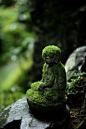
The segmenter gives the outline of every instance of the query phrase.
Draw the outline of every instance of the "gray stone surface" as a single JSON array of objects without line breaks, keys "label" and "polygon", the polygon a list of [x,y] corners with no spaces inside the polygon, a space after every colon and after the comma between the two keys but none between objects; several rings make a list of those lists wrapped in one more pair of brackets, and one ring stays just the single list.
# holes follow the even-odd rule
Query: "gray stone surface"
[{"label": "gray stone surface", "polygon": [[27,117],[27,114],[29,114],[29,110],[28,105],[26,99],[27,98],[24,98],[17,101],[17,102],[10,105],[6,108],[5,109],[0,115],[0,128],[11,122],[15,120],[21,120],[23,116],[24,117]]},{"label": "gray stone surface", "polygon": [[[10,128],[15,129],[14,127],[16,124],[20,126],[15,128],[18,129],[44,129],[53,128],[55,129],[56,126],[56,129],[58,125],[59,126],[63,123],[67,122],[68,124],[68,120],[66,119],[69,119],[69,111],[68,111],[69,109],[65,111],[64,116],[63,114],[62,119],[57,120],[57,118],[53,119],[52,118],[50,119],[42,118],[42,119],[39,117],[38,116],[36,117],[29,112],[30,110],[28,105],[27,102],[26,98],[22,98],[24,99],[21,99],[14,103],[10,105],[6,108],[5,109],[0,115],[0,129],[9,129],[10,124],[11,126],[12,127]],[[60,115],[59,118],[61,117]],[[14,125],[13,123],[14,121]],[[19,125],[18,123],[19,121]]]},{"label": "gray stone surface", "polygon": [[67,80],[69,80],[72,76],[74,73],[79,73],[84,71],[85,73],[86,71],[86,67],[85,69],[86,63],[86,46],[81,46],[83,47],[80,47],[74,50],[72,54],[71,53],[65,64],[65,67],[67,75]]}]

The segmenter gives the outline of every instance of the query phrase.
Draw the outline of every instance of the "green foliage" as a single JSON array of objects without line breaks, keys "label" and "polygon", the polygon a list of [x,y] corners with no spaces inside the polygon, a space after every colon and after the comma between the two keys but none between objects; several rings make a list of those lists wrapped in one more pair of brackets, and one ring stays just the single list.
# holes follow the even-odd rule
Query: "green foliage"
[{"label": "green foliage", "polygon": [[[19,88],[15,87],[12,87],[11,89],[0,92],[0,111],[1,113],[3,109],[10,104],[16,101],[21,98],[25,97],[25,95],[22,91],[21,93],[22,89],[18,87]],[[15,90],[14,91],[14,89],[15,89]]]},{"label": "green foliage", "polygon": [[74,74],[72,78],[71,77],[71,82],[68,82],[67,84],[67,88],[66,89],[67,95],[79,93],[84,92],[84,90],[86,86],[86,73],[84,72],[82,73],[80,73]]},{"label": "green foliage", "polygon": [[[25,54],[26,50],[28,50],[29,46],[29,45],[34,43],[34,33],[30,32],[28,32],[27,27],[27,25],[23,23],[21,23],[18,21],[19,17],[19,7],[17,6],[14,7],[16,8],[10,7],[6,8],[3,6],[1,6],[0,9],[0,17],[1,33],[1,37],[0,35],[1,43],[1,58],[0,58],[2,63],[7,61],[8,59],[12,59],[12,56],[15,56],[15,60],[20,54]],[[26,12],[27,18],[28,16],[27,20],[30,19],[30,15],[29,12]]]},{"label": "green foliage", "polygon": [[[17,0],[16,3],[16,4],[19,8],[19,12],[21,13],[22,11],[22,15],[24,13],[25,15],[25,11],[26,13],[29,9],[29,0]],[[30,17],[30,14],[29,15]]]},{"label": "green foliage", "polygon": [[[15,69],[11,71],[7,76],[7,78],[5,77],[0,86],[0,112],[8,105],[23,97],[25,97],[25,91],[27,87],[27,84],[30,78],[29,77],[27,73],[27,71],[31,68],[32,62],[32,60],[30,59],[28,60],[22,63],[24,64],[21,65],[21,69],[20,67],[13,68]],[[6,73],[6,68],[5,70],[5,75]]]},{"label": "green foliage", "polygon": [[[24,81],[28,79],[29,81],[29,78],[27,74],[27,71],[31,68],[32,62],[31,58],[21,64],[21,66],[19,67],[13,68],[15,69],[11,71],[7,76],[7,79],[6,76],[1,84],[0,89],[0,91],[2,91],[8,88],[8,89],[14,85],[17,84],[21,86],[22,85],[25,87],[23,84],[24,84]],[[12,67],[11,65],[10,67]]]},{"label": "green foliage", "polygon": [[[0,110],[1,110],[6,107],[6,106],[25,96],[25,91],[28,85],[29,78],[28,74],[28,70],[29,70],[32,64],[32,59],[30,54],[34,43],[34,34],[31,30],[31,27],[29,24],[30,19],[30,14],[28,11],[28,7],[27,0],[17,0],[14,5],[14,0],[9,0],[8,2],[5,0],[3,0],[1,1],[3,5],[1,5],[0,10],[0,29],[1,33],[0,38],[1,48],[0,63],[1,61],[0,68],[1,66],[0,76],[1,80],[0,89]],[[28,24],[25,23],[27,22]],[[30,29],[27,28],[29,28],[30,26]],[[16,62],[11,62],[14,61]],[[28,58],[29,56],[29,60]],[[6,62],[6,66],[5,64]]]}]

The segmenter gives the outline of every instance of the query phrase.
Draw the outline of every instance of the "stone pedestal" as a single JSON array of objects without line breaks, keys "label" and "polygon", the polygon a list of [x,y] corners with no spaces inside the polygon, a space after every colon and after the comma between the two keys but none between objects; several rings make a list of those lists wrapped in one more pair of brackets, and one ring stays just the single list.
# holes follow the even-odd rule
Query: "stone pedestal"
[{"label": "stone pedestal", "polygon": [[66,109],[66,99],[65,102],[64,100],[62,104],[62,100],[60,104],[60,102],[58,103],[53,103],[49,105],[44,104],[46,105],[42,104],[36,103],[30,100],[28,96],[27,99],[27,101],[30,108],[33,113],[35,114],[37,114],[35,113],[40,114],[44,116],[52,116],[52,114],[55,116],[57,116],[59,112],[61,113],[65,111]]},{"label": "stone pedestal", "polygon": [[[39,120],[41,122],[45,123],[45,125],[44,129],[58,129],[56,128],[61,129],[68,129],[70,115],[70,111],[68,106],[66,104],[66,108],[61,112],[56,112],[56,111],[52,113],[51,111],[50,114],[45,114],[47,113],[43,114],[39,114],[41,113],[35,111],[30,108],[30,112],[34,117],[34,118]],[[46,126],[48,122],[49,126],[46,127]],[[42,129],[41,127],[40,129]]]}]

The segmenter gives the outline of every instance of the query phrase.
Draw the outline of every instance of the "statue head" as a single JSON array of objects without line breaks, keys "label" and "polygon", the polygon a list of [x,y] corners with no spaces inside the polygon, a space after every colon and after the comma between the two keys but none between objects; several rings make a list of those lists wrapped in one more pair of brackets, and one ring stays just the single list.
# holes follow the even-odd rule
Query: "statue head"
[{"label": "statue head", "polygon": [[52,45],[48,45],[50,46],[46,46],[43,50],[42,53],[42,57],[47,64],[51,64],[58,63],[60,59],[61,51],[59,47]]}]

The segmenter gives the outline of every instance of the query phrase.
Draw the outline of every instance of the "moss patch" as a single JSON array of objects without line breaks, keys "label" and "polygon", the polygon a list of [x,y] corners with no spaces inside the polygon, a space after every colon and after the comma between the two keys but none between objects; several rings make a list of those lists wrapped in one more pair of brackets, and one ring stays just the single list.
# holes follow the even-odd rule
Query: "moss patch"
[{"label": "moss patch", "polygon": [[51,105],[55,104],[53,102],[53,98],[57,93],[56,89],[51,91],[49,91],[45,93],[38,91],[39,84],[43,82],[37,81],[39,82],[36,82],[31,85],[31,89],[27,90],[26,95],[27,93],[27,97],[29,97],[29,99],[35,103],[36,103],[44,105],[50,105],[53,104]]},{"label": "moss patch", "polygon": [[51,56],[50,55],[52,56],[56,54],[60,54],[61,52],[60,48],[54,45],[50,45],[46,47],[45,47],[42,52],[42,55],[43,59],[46,55],[49,56],[47,55]]}]

